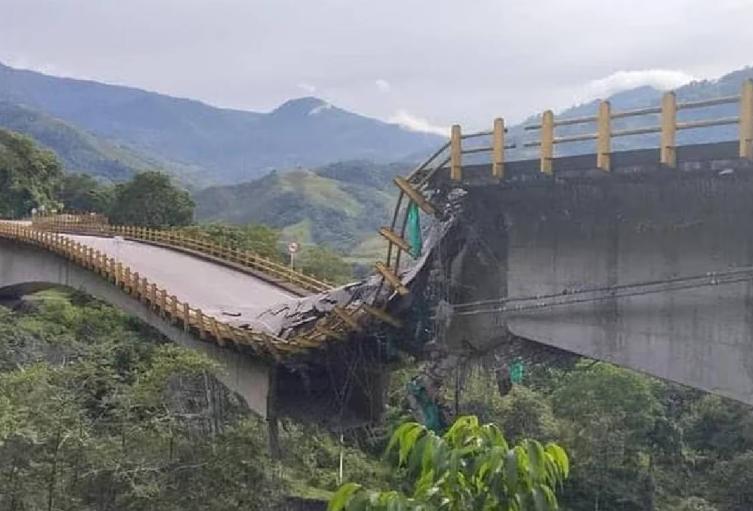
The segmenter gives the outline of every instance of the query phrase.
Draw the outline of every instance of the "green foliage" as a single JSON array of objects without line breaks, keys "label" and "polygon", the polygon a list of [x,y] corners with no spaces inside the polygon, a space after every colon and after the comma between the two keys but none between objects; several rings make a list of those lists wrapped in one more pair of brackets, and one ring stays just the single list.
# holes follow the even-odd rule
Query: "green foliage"
[{"label": "green foliage", "polygon": [[33,139],[44,148],[54,151],[65,170],[72,172],[83,172],[108,182],[122,182],[128,180],[140,170],[152,168],[164,168],[172,175],[179,176],[183,182],[188,182],[207,185],[211,184],[211,180],[207,180],[197,173],[196,169],[167,158],[160,158],[150,151],[140,152],[128,145],[112,142],[112,133],[101,137],[82,129],[55,116],[12,102],[0,100],[0,126],[25,135]]},{"label": "green foliage", "polygon": [[173,185],[168,175],[154,171],[139,173],[128,183],[118,185],[115,189],[115,197],[110,213],[110,219],[115,224],[162,228],[188,225],[192,222],[194,204],[188,192],[180,189]]},{"label": "green foliage", "polygon": [[57,193],[57,199],[63,204],[65,212],[75,212],[84,213],[95,212],[104,214],[108,213],[112,205],[114,198],[114,188],[100,183],[90,175],[84,174],[70,174],[63,177]]},{"label": "green foliage", "polygon": [[727,511],[747,511],[753,508],[753,451],[748,451],[739,454],[727,461],[720,462],[715,466],[713,480],[712,492],[721,509]]},{"label": "green foliage", "polygon": [[350,483],[342,486],[330,501],[329,511],[354,510],[436,510],[443,509],[455,511],[495,509],[513,511],[528,509],[544,511],[558,509],[557,500],[554,492],[569,475],[569,462],[564,450],[556,444],[549,444],[545,447],[535,440],[524,440],[514,447],[509,446],[499,429],[492,424],[480,425],[476,416],[459,417],[451,428],[441,437],[419,424],[412,422],[405,423],[395,431],[388,447],[388,454],[393,454],[410,484],[407,495],[399,490],[376,492],[365,490],[360,484]]},{"label": "green foliage", "polygon": [[353,281],[353,273],[352,266],[346,262],[336,253],[330,249],[321,246],[305,247],[298,258],[296,268],[306,273],[334,283],[341,284],[347,283]]},{"label": "green foliage", "polygon": [[694,450],[703,453],[715,453],[726,457],[731,456],[743,451],[753,450],[753,414],[748,410],[735,403],[717,396],[706,395],[692,405],[682,424],[685,440]]},{"label": "green foliage", "polygon": [[691,497],[687,499],[684,499],[677,509],[677,511],[716,511],[719,509],[714,506],[704,499],[699,497]]},{"label": "green foliage", "polygon": [[208,188],[195,194],[197,204],[196,215],[199,221],[224,222],[236,224],[261,223],[283,231],[283,240],[294,240],[304,244],[322,244],[346,253],[368,238],[376,234],[378,228],[388,222],[394,202],[394,190],[390,179],[399,172],[406,172],[405,168],[383,166],[361,162],[344,162],[314,171],[302,170],[287,172],[274,172],[253,182]]},{"label": "green foliage", "polygon": [[53,193],[58,181],[62,175],[61,166],[53,153],[39,148],[32,140],[22,135],[0,129],[0,217],[15,218],[30,215],[32,209],[44,206],[54,207]]},{"label": "green foliage", "polygon": [[180,231],[192,236],[205,238],[219,244],[233,248],[250,251],[281,263],[283,258],[279,248],[280,244],[280,232],[265,225],[253,224],[238,226],[219,224],[202,224],[182,228]]},{"label": "green foliage", "polygon": [[592,509],[594,505],[638,511],[647,508],[645,498],[654,494],[646,486],[652,478],[649,468],[649,453],[653,451],[652,434],[662,411],[651,381],[641,375],[606,364],[598,364],[594,366],[581,367],[566,376],[552,396],[555,414],[562,419],[564,444],[571,448],[575,467],[573,478],[575,493],[586,493],[592,501],[579,497],[574,509]]},{"label": "green foliage", "polygon": [[158,334],[111,308],[78,295],[69,296],[49,291],[24,303],[25,314],[12,313],[0,306],[0,509],[19,511],[29,509],[70,509],[177,510],[192,509],[269,510],[279,501],[287,486],[265,454],[264,422],[237,420],[242,411],[240,404],[213,379],[214,364],[198,353],[165,343]]}]

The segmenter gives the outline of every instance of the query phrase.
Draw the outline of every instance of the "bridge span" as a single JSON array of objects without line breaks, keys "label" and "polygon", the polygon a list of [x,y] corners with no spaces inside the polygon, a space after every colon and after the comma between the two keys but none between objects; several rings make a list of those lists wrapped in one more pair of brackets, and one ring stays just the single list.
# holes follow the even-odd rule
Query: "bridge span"
[{"label": "bridge span", "polygon": [[[312,322],[324,315],[328,335],[340,337],[337,323],[326,317],[337,303],[338,290],[332,291],[326,301],[316,292],[331,286],[256,255],[178,236],[173,232],[118,228],[107,225],[78,225],[79,216],[62,216],[56,226],[24,222],[0,222],[0,296],[15,297],[52,286],[62,286],[83,291],[138,317],[173,341],[204,353],[220,364],[219,379],[244,398],[252,411],[270,419],[282,414],[310,420],[333,421],[344,424],[373,419],[381,408],[381,393],[375,396],[376,404],[370,405],[359,384],[341,382],[344,377],[354,378],[353,368],[346,369],[349,358],[335,347],[329,349],[311,333],[306,336],[289,336],[285,331],[285,313],[294,314],[298,323]],[[299,361],[313,347],[333,361],[333,367],[308,372]],[[380,378],[380,372],[372,368],[362,368],[374,372],[373,378]],[[349,396],[334,394],[348,387]],[[340,291],[343,298],[351,296]]]}]

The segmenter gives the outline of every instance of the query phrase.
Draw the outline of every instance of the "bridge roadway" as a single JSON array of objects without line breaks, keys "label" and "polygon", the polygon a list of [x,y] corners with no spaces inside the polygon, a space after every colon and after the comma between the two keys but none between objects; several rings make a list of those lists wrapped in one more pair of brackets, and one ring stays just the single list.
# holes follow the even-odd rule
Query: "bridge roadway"
[{"label": "bridge roadway", "polygon": [[271,331],[270,326],[256,318],[259,314],[278,304],[295,300],[299,298],[290,292],[247,273],[200,258],[170,249],[120,238],[67,235],[71,239],[100,251],[146,276],[160,288],[169,290],[173,294],[199,308],[206,314],[230,324],[247,325],[254,329]]}]

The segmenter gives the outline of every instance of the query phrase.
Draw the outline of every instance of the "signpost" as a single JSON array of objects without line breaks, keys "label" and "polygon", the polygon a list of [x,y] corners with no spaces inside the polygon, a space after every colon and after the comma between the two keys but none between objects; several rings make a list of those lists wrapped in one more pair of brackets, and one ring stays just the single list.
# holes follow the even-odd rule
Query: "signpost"
[{"label": "signpost", "polygon": [[287,247],[290,257],[290,268],[294,270],[295,255],[298,251],[300,247],[298,243],[294,241],[288,243]]}]

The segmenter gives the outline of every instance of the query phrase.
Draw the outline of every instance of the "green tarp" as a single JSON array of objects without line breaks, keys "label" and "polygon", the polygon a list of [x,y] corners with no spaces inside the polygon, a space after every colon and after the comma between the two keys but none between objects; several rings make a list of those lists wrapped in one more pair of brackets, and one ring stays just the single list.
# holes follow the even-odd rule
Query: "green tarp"
[{"label": "green tarp", "polygon": [[424,425],[429,429],[438,433],[444,429],[445,425],[439,407],[430,397],[426,389],[417,379],[409,381],[407,385],[409,393],[414,397],[419,407],[424,419]]},{"label": "green tarp", "polygon": [[408,205],[407,216],[407,240],[411,248],[410,253],[415,259],[420,256],[422,252],[422,244],[420,220],[419,209],[416,203],[412,202]]},{"label": "green tarp", "polygon": [[522,383],[524,376],[524,365],[523,361],[518,357],[510,366],[510,379],[512,383],[517,384]]}]

